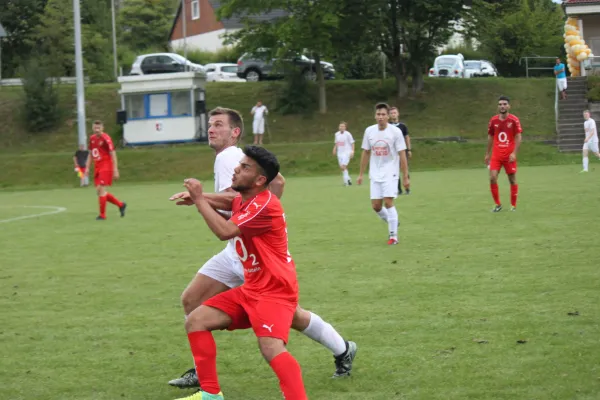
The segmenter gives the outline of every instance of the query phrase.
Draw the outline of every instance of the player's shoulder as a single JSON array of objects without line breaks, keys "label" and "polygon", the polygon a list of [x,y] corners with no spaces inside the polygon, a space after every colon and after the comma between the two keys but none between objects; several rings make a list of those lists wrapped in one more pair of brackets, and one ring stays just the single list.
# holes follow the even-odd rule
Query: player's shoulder
[{"label": "player's shoulder", "polygon": [[495,115],[493,115],[490,119],[490,123],[492,122],[496,122],[500,120],[500,116],[497,114]]},{"label": "player's shoulder", "polygon": [[105,132],[102,132],[101,137],[103,140],[108,141],[112,140],[110,136],[110,135]]},{"label": "player's shoulder", "polygon": [[509,114],[508,117],[508,119],[513,121],[516,122],[520,122],[519,118],[515,115],[513,114]]},{"label": "player's shoulder", "polygon": [[378,129],[378,125],[376,124],[369,126],[365,129],[365,134],[370,134],[377,131]]}]

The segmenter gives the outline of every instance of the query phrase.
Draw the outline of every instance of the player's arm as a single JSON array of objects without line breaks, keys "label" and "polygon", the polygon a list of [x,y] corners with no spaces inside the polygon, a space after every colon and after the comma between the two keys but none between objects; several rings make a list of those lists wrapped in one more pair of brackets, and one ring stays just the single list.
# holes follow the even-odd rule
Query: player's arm
[{"label": "player's arm", "polygon": [[90,170],[91,162],[92,158],[91,153],[91,151],[89,151],[87,156],[86,163],[86,167],[85,174],[88,175]]},{"label": "player's arm", "polygon": [[334,143],[334,145],[332,151],[333,156],[334,156],[338,153],[336,151],[337,147],[337,143]]},{"label": "player's arm", "polygon": [[241,231],[236,224],[229,220],[225,220],[211,205],[209,201],[203,195],[195,200],[195,204],[198,211],[203,217],[211,231],[222,241],[228,240],[240,235]]},{"label": "player's arm", "polygon": [[407,148],[407,154],[408,158],[412,158],[412,151],[410,135],[407,134],[405,137],[405,140]]},{"label": "player's arm", "polygon": [[491,118],[490,121],[488,125],[488,140],[487,147],[485,155],[485,163],[489,165],[490,157],[491,157],[494,140],[494,129],[493,124]]},{"label": "player's arm", "polygon": [[515,157],[517,153],[518,154],[522,140],[522,134],[520,133],[515,135],[515,146],[514,151]]},{"label": "player's arm", "polygon": [[403,181],[406,183],[409,178],[409,174],[408,165],[407,155],[405,150],[403,150],[398,153],[400,158],[400,169],[403,175]]},{"label": "player's arm", "polygon": [[112,150],[110,153],[113,165],[113,170],[114,176],[115,178],[119,178],[118,162],[117,155],[115,150]]},{"label": "player's arm", "polygon": [[[363,149],[361,156],[360,167],[358,180],[362,181],[364,172],[368,163],[371,151],[369,150]],[[358,182],[357,182],[357,183],[361,184]]]},{"label": "player's arm", "polygon": [[223,192],[217,193],[208,193],[204,194],[205,199],[210,204],[212,208],[216,210],[231,211],[233,199],[239,195],[232,189]]},{"label": "player's arm", "polygon": [[73,156],[74,168],[77,170],[79,167],[77,160],[77,157],[75,156]]},{"label": "player's arm", "polygon": [[585,143],[587,143],[594,135],[596,131],[596,128],[589,128],[591,129],[586,129],[586,134]]},{"label": "player's arm", "polygon": [[279,173],[273,180],[269,185],[268,188],[270,192],[280,199],[282,199],[281,198],[283,194],[285,183],[285,178]]}]

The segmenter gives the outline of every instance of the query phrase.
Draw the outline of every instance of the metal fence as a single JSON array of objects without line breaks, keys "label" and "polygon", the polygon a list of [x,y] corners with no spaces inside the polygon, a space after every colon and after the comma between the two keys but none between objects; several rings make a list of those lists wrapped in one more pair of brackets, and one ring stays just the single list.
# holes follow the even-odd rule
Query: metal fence
[{"label": "metal fence", "polygon": [[[521,64],[525,63],[526,77],[529,78],[530,76],[530,71],[543,70],[553,70],[554,68],[556,57],[534,56],[528,57],[522,57],[519,62]],[[541,65],[537,62],[541,60],[552,60],[547,62],[549,66],[538,66]]]}]

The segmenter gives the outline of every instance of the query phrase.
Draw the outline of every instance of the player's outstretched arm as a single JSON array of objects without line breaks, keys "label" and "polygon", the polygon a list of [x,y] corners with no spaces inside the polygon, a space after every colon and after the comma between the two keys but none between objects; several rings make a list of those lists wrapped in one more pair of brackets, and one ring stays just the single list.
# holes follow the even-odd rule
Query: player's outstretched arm
[{"label": "player's outstretched arm", "polygon": [[370,155],[370,150],[367,150],[363,149],[361,156],[359,175],[359,176],[357,180],[357,184],[362,184],[363,177]]},{"label": "player's outstretched arm", "polygon": [[283,194],[285,183],[285,178],[279,173],[273,180],[269,185],[268,189],[272,193],[277,197],[278,197],[280,200]]},{"label": "player's outstretched arm", "polygon": [[[206,199],[215,210],[231,211],[231,204],[233,200],[237,195],[237,192],[232,190],[228,190],[220,193],[208,193],[204,194]],[[173,195],[168,199],[171,201],[177,201],[176,204],[179,205],[191,206],[195,204],[191,197],[189,192],[185,191]]]},{"label": "player's outstretched arm", "polygon": [[[203,193],[202,183],[195,179],[189,178],[184,181],[184,185],[188,191],[198,211],[203,217],[209,228],[220,240],[228,240],[240,235],[241,233],[237,225],[230,221],[225,220],[217,211],[213,209],[211,205]],[[228,192],[222,193],[224,196]]]}]

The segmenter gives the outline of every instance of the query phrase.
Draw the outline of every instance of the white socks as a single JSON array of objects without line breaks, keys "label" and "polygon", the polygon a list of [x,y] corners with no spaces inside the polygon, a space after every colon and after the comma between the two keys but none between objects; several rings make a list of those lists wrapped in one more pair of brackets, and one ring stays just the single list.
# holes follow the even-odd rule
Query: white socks
[{"label": "white socks", "polygon": [[583,169],[584,171],[588,171],[589,162],[589,158],[587,157],[583,157]]},{"label": "white socks", "polygon": [[397,209],[396,211],[395,205],[391,207],[386,209],[387,211],[388,218],[387,219],[389,229],[389,233],[390,237],[397,238],[398,218]]},{"label": "white socks", "polygon": [[377,211],[378,216],[383,220],[383,221],[388,222],[388,212],[386,208],[383,208],[379,211]]},{"label": "white socks", "polygon": [[344,184],[346,184],[350,181],[350,177],[347,169],[343,171],[343,178]]},{"label": "white socks", "polygon": [[311,318],[308,327],[301,332],[313,340],[321,344],[332,352],[334,356],[338,356],[342,354],[346,351],[346,345],[344,340],[341,336],[332,326],[332,325],[323,321],[321,317],[311,312]]}]

